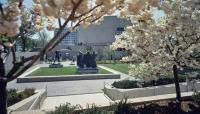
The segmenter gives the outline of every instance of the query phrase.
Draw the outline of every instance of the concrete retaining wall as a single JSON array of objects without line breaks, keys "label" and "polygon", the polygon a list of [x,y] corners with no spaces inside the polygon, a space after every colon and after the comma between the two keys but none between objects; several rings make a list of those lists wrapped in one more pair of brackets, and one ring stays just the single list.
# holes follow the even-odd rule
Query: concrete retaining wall
[{"label": "concrete retaining wall", "polygon": [[17,103],[9,107],[8,108],[8,112],[17,111],[31,110],[35,109],[39,109],[41,105],[46,97],[46,91],[44,90],[39,90],[35,92],[37,92],[37,93]]},{"label": "concrete retaining wall", "polygon": [[17,78],[17,83],[35,82],[44,82],[59,81],[65,81],[80,80],[90,80],[105,79],[118,79],[120,78],[120,74],[87,74],[85,75],[66,75],[62,76],[64,75],[60,76],[35,76],[21,77]]},{"label": "concrete retaining wall", "polygon": [[40,95],[38,95],[38,96],[33,103],[29,108],[29,110],[35,110],[40,109],[42,105],[44,100],[46,99],[47,95],[47,91],[46,90],[42,90],[40,93]]},{"label": "concrete retaining wall", "polygon": [[[120,100],[126,98],[135,98],[144,97],[160,95],[166,94],[170,94],[175,93],[175,86],[174,84],[170,84],[168,85],[159,86],[151,87],[142,88],[126,89],[119,89],[115,88],[110,85],[105,85],[104,90],[104,92],[110,99],[115,100]],[[192,91],[192,87],[188,87],[186,83],[180,83],[180,88],[181,92],[183,92]],[[200,82],[198,82],[195,84],[195,88],[198,90],[200,90]]]}]

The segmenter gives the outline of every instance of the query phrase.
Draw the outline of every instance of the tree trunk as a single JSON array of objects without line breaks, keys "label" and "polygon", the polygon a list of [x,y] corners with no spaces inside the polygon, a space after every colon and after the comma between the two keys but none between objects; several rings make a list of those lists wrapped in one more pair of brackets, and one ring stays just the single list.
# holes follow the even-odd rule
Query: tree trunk
[{"label": "tree trunk", "polygon": [[6,89],[7,84],[6,80],[2,79],[5,77],[5,68],[2,58],[0,58],[0,114],[7,114],[7,105],[6,100],[7,102],[6,98],[7,96]]},{"label": "tree trunk", "polygon": [[6,81],[5,81],[1,79],[0,80],[0,114],[7,114],[7,105],[6,100],[7,102],[6,97],[7,99],[6,89],[6,85],[7,85]]},{"label": "tree trunk", "polygon": [[178,74],[177,65],[173,65],[174,81],[175,81],[176,97],[177,100],[180,104],[181,100],[181,95],[179,83]]}]

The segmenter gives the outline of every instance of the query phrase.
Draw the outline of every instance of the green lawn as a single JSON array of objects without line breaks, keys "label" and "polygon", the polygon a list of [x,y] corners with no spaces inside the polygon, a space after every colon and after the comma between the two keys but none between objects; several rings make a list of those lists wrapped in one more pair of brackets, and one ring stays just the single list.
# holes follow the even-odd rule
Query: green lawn
[{"label": "green lawn", "polygon": [[[52,68],[44,67],[37,70],[30,74],[29,76],[48,76],[63,75],[72,75],[76,74],[76,68],[75,66],[71,66],[71,67],[56,68]],[[99,69],[99,73],[97,74],[110,74],[110,72],[106,70],[99,68],[97,69]]]},{"label": "green lawn", "polygon": [[129,71],[128,64],[120,63],[122,64],[104,64],[102,65],[112,69],[116,70],[123,73],[128,74],[128,69]]}]

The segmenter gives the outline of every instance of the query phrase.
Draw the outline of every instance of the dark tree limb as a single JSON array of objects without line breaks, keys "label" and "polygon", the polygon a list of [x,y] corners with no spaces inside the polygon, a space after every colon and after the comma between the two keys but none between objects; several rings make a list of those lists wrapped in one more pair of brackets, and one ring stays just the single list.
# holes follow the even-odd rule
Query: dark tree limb
[{"label": "dark tree limb", "polygon": [[10,50],[8,50],[8,51],[4,57],[3,59],[3,63],[5,63],[9,56],[10,52]]},{"label": "dark tree limb", "polygon": [[97,8],[101,6],[101,4],[100,4],[98,5],[97,5],[92,8],[88,11],[83,13],[78,16],[77,16],[73,18],[77,19],[83,16],[88,14],[93,11]]},{"label": "dark tree limb", "polygon": [[61,28],[62,24],[61,25],[61,20],[62,19],[58,18],[59,28]]},{"label": "dark tree limb", "polygon": [[13,75],[14,74],[18,71],[21,67],[22,66],[26,63],[32,60],[33,59],[35,59],[33,58],[37,56],[35,55],[31,56],[26,58],[22,61],[15,63],[13,67],[9,72],[6,77],[9,78],[11,78]]},{"label": "dark tree limb", "polygon": [[[70,31],[67,31],[61,38],[56,41],[55,42],[49,49],[48,51],[51,51],[54,47],[55,49],[55,46],[59,44],[65,37],[71,33]],[[74,24],[74,28],[73,26],[72,30],[76,29],[76,27],[78,27],[82,21],[83,21],[88,18],[92,17],[92,15],[90,15],[84,18],[78,22],[77,22],[75,26]],[[99,18],[99,17],[98,16],[98,18]]]}]

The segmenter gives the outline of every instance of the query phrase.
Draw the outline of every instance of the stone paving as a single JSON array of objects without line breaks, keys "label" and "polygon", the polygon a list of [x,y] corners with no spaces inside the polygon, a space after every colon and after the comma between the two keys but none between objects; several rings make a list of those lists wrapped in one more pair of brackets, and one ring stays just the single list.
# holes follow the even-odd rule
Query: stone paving
[{"label": "stone paving", "polygon": [[[110,84],[115,81],[120,80],[118,79],[103,79],[101,80],[86,80],[70,81],[66,81],[48,82],[44,82],[26,83],[16,83],[16,80],[9,82],[7,87],[10,88],[15,88],[19,90],[23,90],[23,89],[32,87],[38,89],[43,89],[47,88],[47,95],[50,96],[56,96],[69,95],[80,94],[93,93],[102,92],[103,86],[104,88],[104,83],[108,83]],[[125,79],[129,77],[128,75],[124,74],[106,67],[100,65],[98,66],[112,72],[121,74],[121,79]],[[69,66],[70,62],[66,62],[61,63],[65,66]],[[33,70],[38,67],[37,65],[29,69],[29,73],[32,69]],[[48,64],[38,64],[43,67],[48,67]],[[26,74],[28,74],[27,71]]]},{"label": "stone paving", "polygon": [[[110,106],[110,104],[113,104],[117,102],[120,102],[120,100],[114,101],[110,100],[104,93],[96,93],[94,94],[85,94],[79,95],[63,96],[51,97],[47,97],[44,102],[42,108],[41,106],[41,110],[47,111],[51,111],[56,109],[54,108],[63,104],[69,103],[73,106],[78,105],[82,107],[83,109],[87,108],[88,104],[90,107],[92,104],[96,104],[94,105],[100,107],[106,106]],[[167,100],[174,99],[176,98],[176,94],[167,94],[163,95],[159,95],[155,96],[145,97],[136,98],[128,99],[127,103],[132,103],[141,104],[149,102]],[[182,98],[190,96],[194,93],[192,92],[183,92],[182,94],[181,92]]]},{"label": "stone paving", "polygon": [[[116,81],[116,79],[111,79],[107,80],[88,80],[70,81],[50,82],[42,83],[44,82],[30,83],[16,83],[16,79],[8,84],[8,88],[16,88],[20,90],[29,87],[33,87],[37,89],[40,89],[47,88],[48,97],[45,100],[41,108],[42,111],[39,111],[35,113],[40,114],[38,113],[42,114],[44,113],[43,111],[49,111],[54,110],[56,106],[67,103],[67,102],[72,104],[73,105],[79,105],[83,108],[87,108],[88,105],[94,104],[97,106],[108,106],[112,103],[114,103],[115,102],[111,100],[105,95],[102,92],[103,86],[104,88],[104,83],[106,83],[110,84],[114,81]],[[174,94],[168,94],[164,95],[154,96],[149,97],[145,97],[129,99],[128,102],[135,103],[139,103],[150,102],[159,100],[172,99],[173,99],[177,96]],[[99,67],[100,67],[114,73],[120,73],[121,75],[121,79],[134,79],[125,74],[119,72],[104,66],[99,65]],[[190,92],[186,92],[188,93],[182,93],[183,98],[184,97],[190,96],[194,93]],[[65,66],[69,64],[70,63],[65,63],[64,67]],[[15,114],[24,114],[19,112],[20,113],[12,113]],[[29,114],[35,114],[34,110],[33,112]],[[116,102],[118,102],[119,101],[114,101]],[[45,66],[45,64],[42,65]]]},{"label": "stone paving", "polygon": [[88,94],[76,95],[65,96],[49,97],[46,98],[41,108],[41,110],[50,111],[55,110],[55,107],[58,106],[68,103],[69,103],[73,106],[79,105],[80,106],[84,109],[88,107],[86,106],[92,106],[90,105],[95,104],[95,106],[109,106],[112,101],[107,98],[103,93],[96,93],[92,94]]}]

